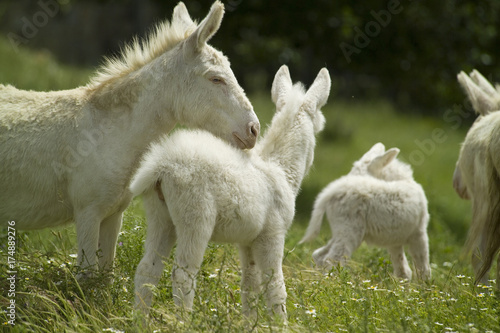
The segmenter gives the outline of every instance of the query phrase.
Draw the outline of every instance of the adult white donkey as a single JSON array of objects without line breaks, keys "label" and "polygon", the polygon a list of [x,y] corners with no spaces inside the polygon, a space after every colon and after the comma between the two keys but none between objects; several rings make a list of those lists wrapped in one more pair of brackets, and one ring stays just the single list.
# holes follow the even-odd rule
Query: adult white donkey
[{"label": "adult white donkey", "polygon": [[[479,115],[467,135],[462,146],[453,178],[453,185],[459,196],[465,199],[471,199],[472,207],[472,220],[466,245],[467,252],[473,251],[472,258],[472,264],[477,282],[486,283],[488,279],[487,274],[494,258],[500,248],[500,112],[492,112],[500,109],[500,92],[498,88],[494,88],[478,71],[474,70],[468,77],[465,72],[458,73],[458,80],[471,102],[474,109]],[[497,267],[497,284],[500,279],[500,265]]]},{"label": "adult white donkey", "polygon": [[36,229],[61,225],[72,221],[76,223],[79,263],[83,268],[111,267],[123,213],[130,201],[129,183],[146,148],[161,135],[167,133],[178,123],[205,129],[243,149],[255,146],[260,125],[251,105],[231,70],[229,62],[224,55],[206,43],[219,28],[224,12],[223,4],[216,0],[205,19],[198,25],[192,21],[183,2],[174,8],[172,21],[159,24],[151,35],[142,43],[136,40],[124,49],[120,58],[109,59],[89,84],[72,90],[48,92],[21,91],[11,86],[0,86],[0,226],[6,226],[9,221],[14,221],[17,229]]}]

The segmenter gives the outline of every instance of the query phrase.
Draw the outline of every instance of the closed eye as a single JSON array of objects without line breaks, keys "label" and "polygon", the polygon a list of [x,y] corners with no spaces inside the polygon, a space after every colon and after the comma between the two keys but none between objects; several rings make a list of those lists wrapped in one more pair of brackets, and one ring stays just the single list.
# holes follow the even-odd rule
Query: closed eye
[{"label": "closed eye", "polygon": [[225,84],[225,83],[224,79],[223,79],[219,77],[212,77],[209,79],[212,83],[217,84]]}]

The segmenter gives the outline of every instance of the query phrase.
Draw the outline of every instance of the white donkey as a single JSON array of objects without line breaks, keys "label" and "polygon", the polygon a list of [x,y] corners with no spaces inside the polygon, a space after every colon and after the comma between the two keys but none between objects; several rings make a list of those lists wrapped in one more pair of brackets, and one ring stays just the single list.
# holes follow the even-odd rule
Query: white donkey
[{"label": "white donkey", "polygon": [[296,198],[303,178],[312,164],[314,155],[315,136],[324,126],[325,119],[319,108],[327,102],[330,86],[330,79],[327,69],[322,69],[307,93],[301,84],[292,85],[287,66],[282,66],[275,76],[271,94],[277,110],[268,131],[253,151],[247,152],[237,150],[206,132],[179,131],[164,139],[147,153],[131,185],[133,195],[143,194],[144,203],[148,225],[145,253],[137,269],[135,279],[136,307],[146,312],[152,301],[150,286],[158,284],[166,260],[176,240],[177,246],[172,277],[172,286],[175,304],[192,309],[197,274],[203,259],[203,255],[209,241],[235,243],[239,244],[242,272],[241,284],[243,311],[246,315],[255,315],[255,300],[260,289],[264,284],[268,310],[286,319],[286,293],[282,267],[285,234],[292,222]]},{"label": "white donkey", "polygon": [[393,148],[386,151],[383,144],[377,143],[355,163],[349,174],[332,182],[317,196],[309,225],[301,242],[313,240],[319,233],[325,212],[330,223],[332,237],[328,244],[314,251],[313,258],[318,266],[330,269],[335,264],[344,265],[353,252],[364,242],[387,248],[390,254],[396,276],[411,280],[412,274],[404,252],[404,246],[408,244],[418,278],[429,279],[430,273],[427,227],[429,219],[426,196],[421,186],[413,180],[413,173],[410,166],[396,159],[400,149]]},{"label": "white donkey", "polygon": [[[479,115],[467,135],[462,145],[453,178],[453,186],[461,198],[471,199],[472,207],[472,220],[465,248],[467,253],[472,251],[472,264],[477,282],[484,284],[488,282],[487,274],[494,258],[500,248],[500,112],[496,112],[500,107],[500,89],[492,86],[490,82],[481,75],[477,70],[470,72],[470,77],[464,72],[458,73],[458,80],[472,104],[473,108]],[[498,258],[497,281],[500,281],[500,258]]]},{"label": "white donkey", "polygon": [[79,263],[83,267],[111,267],[123,213],[131,199],[129,184],[143,154],[151,142],[168,132],[178,123],[206,129],[241,148],[253,148],[258,134],[259,123],[251,105],[231,70],[228,60],[218,51],[206,44],[219,28],[224,10],[222,3],[216,1],[205,19],[198,26],[192,21],[183,3],[179,3],[174,10],[171,24],[164,22],[142,43],[136,41],[127,47],[120,58],[109,60],[90,84],[72,90],[49,92],[22,91],[10,86],[0,86],[0,226],[6,226],[8,221],[14,221],[17,229],[37,229],[61,225],[72,221],[76,223]]}]

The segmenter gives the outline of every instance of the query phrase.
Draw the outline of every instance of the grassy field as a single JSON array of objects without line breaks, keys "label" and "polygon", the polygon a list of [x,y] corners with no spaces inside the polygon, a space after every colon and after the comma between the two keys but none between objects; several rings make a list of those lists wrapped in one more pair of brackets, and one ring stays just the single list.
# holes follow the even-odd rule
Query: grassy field
[{"label": "grassy field", "polygon": [[[172,258],[166,261],[165,273],[156,289],[151,319],[146,320],[133,313],[133,276],[142,253],[146,227],[141,200],[136,198],[126,212],[118,244],[114,279],[111,285],[102,284],[106,277],[103,273],[81,287],[74,279],[76,244],[74,227],[28,232],[18,231],[16,252],[17,268],[15,297],[8,296],[7,253],[7,233],[0,230],[0,307],[0,327],[15,332],[270,332],[278,331],[313,332],[500,332],[494,286],[474,286],[468,259],[461,257],[461,251],[470,218],[470,203],[459,199],[452,189],[451,179],[460,143],[466,132],[466,126],[456,129],[455,122],[438,117],[428,118],[396,111],[391,105],[382,101],[358,101],[355,96],[349,101],[338,101],[333,90],[328,104],[323,109],[328,124],[319,137],[313,169],[304,181],[297,203],[296,219],[287,236],[284,264],[287,291],[288,326],[279,325],[268,316],[263,305],[259,306],[259,321],[249,321],[241,316],[239,258],[233,245],[210,244],[199,274],[194,311],[187,313],[175,308],[171,295],[170,273]],[[350,266],[326,272],[315,270],[310,253],[329,239],[330,232],[326,222],[320,237],[310,244],[298,245],[307,224],[312,204],[317,193],[331,181],[348,172],[353,162],[376,142],[401,149],[400,157],[414,166],[415,179],[423,185],[428,197],[431,219],[429,227],[432,279],[429,283],[400,281],[391,275],[392,267],[385,250],[364,245],[355,253]],[[0,41],[0,59],[7,59],[0,68],[0,82],[13,84],[24,89],[63,89],[86,83],[90,71],[62,67],[45,52],[14,52],[4,41]],[[274,109],[268,92],[249,96],[263,125],[270,121]],[[8,324],[7,307],[13,298],[16,304],[16,323],[14,327]]]}]

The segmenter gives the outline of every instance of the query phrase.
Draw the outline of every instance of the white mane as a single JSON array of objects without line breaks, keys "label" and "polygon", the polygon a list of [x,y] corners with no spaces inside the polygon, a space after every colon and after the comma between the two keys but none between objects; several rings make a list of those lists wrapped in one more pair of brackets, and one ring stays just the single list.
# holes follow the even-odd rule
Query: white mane
[{"label": "white mane", "polygon": [[119,56],[105,58],[105,62],[98,70],[96,74],[91,80],[90,86],[97,86],[108,83],[133,72],[141,68],[155,59],[165,52],[173,48],[192,34],[198,25],[194,22],[191,26],[187,28],[180,22],[176,21],[170,22],[167,20],[157,24],[145,39],[134,38],[131,42],[123,47]]}]

